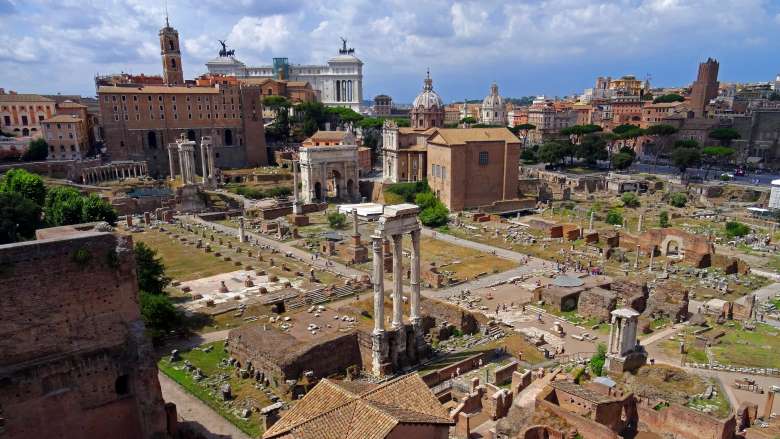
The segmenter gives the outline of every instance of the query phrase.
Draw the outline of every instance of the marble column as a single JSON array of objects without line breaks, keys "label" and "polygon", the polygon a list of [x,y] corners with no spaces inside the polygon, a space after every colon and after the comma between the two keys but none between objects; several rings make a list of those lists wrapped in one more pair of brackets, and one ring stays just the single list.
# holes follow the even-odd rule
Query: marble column
[{"label": "marble column", "polygon": [[420,244],[421,230],[416,230],[411,232],[412,245],[411,260],[411,277],[410,281],[411,285],[410,304],[411,309],[410,314],[410,320],[413,325],[419,324],[420,320],[420,315],[419,311],[420,303]]},{"label": "marble column", "polygon": [[175,179],[176,172],[175,174],[174,159],[173,148],[169,144],[168,149],[169,167],[170,175],[170,179],[173,180]]},{"label": "marble column", "polygon": [[399,234],[392,236],[393,244],[393,291],[392,295],[393,303],[393,311],[392,326],[394,330],[403,326],[403,305],[402,288],[403,272],[402,249],[403,235]]},{"label": "marble column", "polygon": [[615,325],[616,316],[611,316],[610,327],[609,337],[608,340],[607,353],[609,354],[613,353],[614,347]]},{"label": "marble column", "polygon": [[640,245],[637,245],[636,248],[636,255],[635,259],[634,268],[638,268],[639,266],[639,261],[641,249]]},{"label": "marble column", "polygon": [[207,149],[204,141],[201,139],[200,151],[201,155],[202,173],[202,182],[205,186],[209,184],[208,172],[207,155]]},{"label": "marble column", "polygon": [[292,160],[294,186],[293,191],[294,198],[293,205],[293,214],[297,215],[301,215],[301,210],[299,198],[299,193],[298,184],[299,180],[297,166],[297,162]]},{"label": "marble column", "polygon": [[374,333],[384,333],[384,280],[383,267],[384,263],[383,246],[383,238],[374,236],[372,239],[373,259],[373,272],[374,314]]},{"label": "marble column", "polygon": [[589,226],[589,230],[593,230],[594,222],[594,216],[595,212],[591,212],[590,215]]},{"label": "marble column", "polygon": [[643,225],[643,218],[644,220],[643,214],[640,214],[639,216],[637,228],[637,232],[640,233],[641,233]]}]

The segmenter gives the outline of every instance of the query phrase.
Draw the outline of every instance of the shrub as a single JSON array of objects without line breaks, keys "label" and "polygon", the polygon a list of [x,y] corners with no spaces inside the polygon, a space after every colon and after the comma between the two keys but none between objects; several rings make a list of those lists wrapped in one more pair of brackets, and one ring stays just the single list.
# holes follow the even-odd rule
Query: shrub
[{"label": "shrub", "polygon": [[747,235],[750,231],[750,227],[742,223],[735,221],[730,221],[726,223],[725,228],[726,234],[728,238],[741,237]]},{"label": "shrub", "polygon": [[417,182],[398,183],[390,185],[386,188],[386,191],[395,194],[402,196],[405,202],[414,203],[417,193],[430,192],[430,189],[426,181],[419,181]]},{"label": "shrub", "polygon": [[597,347],[597,351],[591,359],[589,364],[592,373],[597,376],[601,376],[602,375],[606,357],[606,347],[604,343],[599,343]]},{"label": "shrub", "polygon": [[676,192],[670,195],[669,203],[673,206],[680,208],[684,207],[687,203],[688,199],[686,194],[681,192]]},{"label": "shrub", "polygon": [[328,213],[327,218],[328,222],[331,228],[338,229],[343,229],[346,223],[346,215],[338,212],[333,212],[329,214]]},{"label": "shrub", "polygon": [[46,193],[46,188],[42,179],[39,175],[31,173],[21,168],[17,168],[7,171],[0,179],[0,192],[16,192],[40,206],[44,204]]},{"label": "shrub", "polygon": [[437,227],[446,225],[448,221],[449,210],[437,199],[435,205],[426,208],[421,211],[419,217],[422,224],[428,227]]},{"label": "shrub", "polygon": [[662,228],[666,228],[670,226],[671,224],[669,218],[668,212],[666,211],[661,211],[659,215],[659,226]]},{"label": "shrub", "polygon": [[30,142],[29,146],[22,156],[22,161],[39,161],[46,160],[48,153],[49,146],[45,140],[40,138]]},{"label": "shrub", "polygon": [[621,225],[623,222],[623,218],[620,212],[614,210],[610,210],[607,214],[605,221],[609,224],[616,225]]},{"label": "shrub", "polygon": [[635,208],[640,206],[640,202],[639,198],[635,193],[631,192],[627,192],[622,194],[621,199],[625,207]]}]

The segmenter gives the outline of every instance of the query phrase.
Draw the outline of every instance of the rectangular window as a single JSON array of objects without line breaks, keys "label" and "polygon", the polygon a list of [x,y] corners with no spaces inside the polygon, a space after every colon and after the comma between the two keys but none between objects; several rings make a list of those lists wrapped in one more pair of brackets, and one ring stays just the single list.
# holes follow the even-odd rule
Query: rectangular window
[{"label": "rectangular window", "polygon": [[488,163],[488,152],[486,151],[482,151],[480,152],[479,153],[479,165],[487,165]]},{"label": "rectangular window", "polygon": [[11,120],[10,116],[6,116],[8,115],[4,116],[4,124],[10,126],[11,124]]}]

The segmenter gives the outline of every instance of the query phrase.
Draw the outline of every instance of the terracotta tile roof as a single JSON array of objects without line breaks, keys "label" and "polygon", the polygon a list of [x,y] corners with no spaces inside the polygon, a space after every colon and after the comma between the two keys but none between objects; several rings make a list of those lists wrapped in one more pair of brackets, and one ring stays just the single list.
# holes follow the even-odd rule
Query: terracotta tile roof
[{"label": "terracotta tile roof", "polygon": [[0,102],[54,102],[54,100],[39,95],[33,94],[16,94],[4,93],[0,95]]},{"label": "terracotta tile roof", "polygon": [[87,106],[76,102],[70,101],[64,101],[64,102],[57,104],[58,108],[87,108]]},{"label": "terracotta tile roof", "polygon": [[356,382],[331,381],[325,378],[264,434],[262,438],[321,439],[378,439],[387,437],[398,423],[417,423],[453,425],[448,413],[418,375],[413,373],[380,385]]},{"label": "terracotta tile roof", "polygon": [[219,94],[219,90],[215,87],[197,87],[175,86],[117,86],[100,86],[97,93],[136,94]]},{"label": "terracotta tile roof", "polygon": [[464,128],[462,129],[438,129],[436,133],[429,139],[429,143],[451,146],[454,145],[462,145],[468,142],[495,141],[504,141],[508,143],[520,143],[520,140],[506,128]]},{"label": "terracotta tile roof", "polygon": [[430,135],[434,133],[438,128],[433,127],[426,130],[421,130],[409,127],[399,127],[398,129],[400,134],[411,134]]}]

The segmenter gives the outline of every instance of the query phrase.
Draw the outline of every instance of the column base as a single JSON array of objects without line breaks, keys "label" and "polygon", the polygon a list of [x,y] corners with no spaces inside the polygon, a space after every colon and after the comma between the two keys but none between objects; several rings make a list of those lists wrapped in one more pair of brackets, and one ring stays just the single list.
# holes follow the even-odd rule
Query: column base
[{"label": "column base", "polygon": [[389,345],[387,335],[384,330],[376,330],[371,334],[372,340],[372,365],[371,374],[377,377],[382,377],[392,373],[392,364],[388,361]]}]

